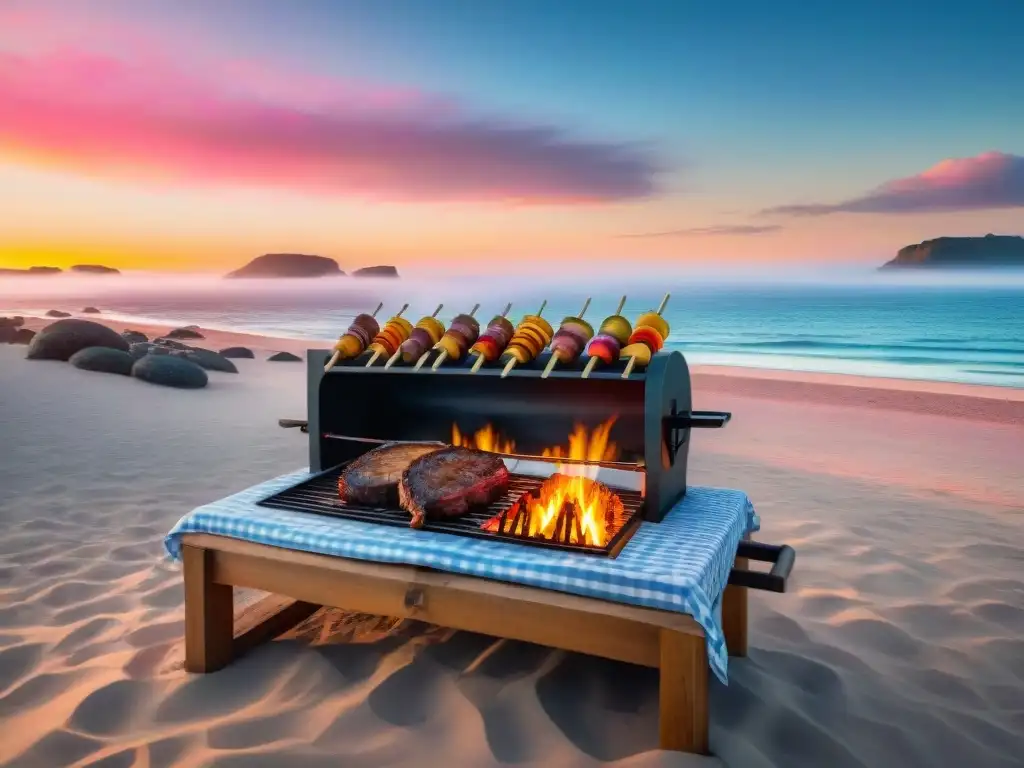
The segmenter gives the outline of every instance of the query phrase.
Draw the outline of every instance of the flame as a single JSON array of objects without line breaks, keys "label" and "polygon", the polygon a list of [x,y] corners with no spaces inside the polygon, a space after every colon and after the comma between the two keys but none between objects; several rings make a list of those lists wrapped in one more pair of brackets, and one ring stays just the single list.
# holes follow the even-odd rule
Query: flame
[{"label": "flame", "polygon": [[[568,445],[545,448],[541,455],[546,458],[569,459],[576,463],[557,462],[557,471],[544,481],[537,490],[520,497],[504,515],[499,514],[483,525],[485,530],[576,545],[603,547],[621,526],[625,514],[621,500],[611,489],[596,480],[600,468],[596,462],[617,460],[619,452],[618,447],[609,437],[617,417],[613,416],[590,431],[583,424],[576,424],[569,436]],[[471,442],[453,425],[453,444],[472,446],[482,450],[496,450],[492,446],[499,446],[497,453],[514,453],[515,442],[503,438],[490,424],[473,435]]]},{"label": "flame", "polygon": [[[613,416],[589,432],[585,425],[577,423],[569,436],[568,446],[555,446],[544,448],[540,455],[546,458],[566,458],[578,462],[595,463],[601,461],[615,461],[619,454],[618,446],[610,440],[610,433],[618,416]],[[490,423],[470,435],[461,432],[457,424],[452,424],[452,445],[468,447],[490,452],[506,454],[515,454],[516,442],[500,434]],[[578,474],[577,465],[564,465],[559,461],[557,471]],[[596,474],[597,466],[587,468]]]},{"label": "flame", "polygon": [[504,438],[490,423],[471,435],[463,435],[456,424],[452,424],[452,446],[463,446],[493,453],[515,454],[515,442]]},{"label": "flame", "polygon": [[567,475],[559,472],[546,479],[537,490],[520,497],[506,513],[495,516],[483,525],[485,530],[526,537],[543,539],[564,544],[602,547],[606,545],[622,524],[624,509],[620,498],[605,485],[582,475]]}]

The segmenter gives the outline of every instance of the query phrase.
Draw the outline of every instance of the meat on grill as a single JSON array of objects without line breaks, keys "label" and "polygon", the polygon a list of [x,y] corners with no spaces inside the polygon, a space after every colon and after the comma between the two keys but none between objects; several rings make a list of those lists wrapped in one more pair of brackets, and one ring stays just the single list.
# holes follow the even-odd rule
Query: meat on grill
[{"label": "meat on grill", "polygon": [[464,447],[449,447],[415,458],[404,471],[398,485],[399,502],[402,508],[412,514],[411,527],[421,528],[428,518],[457,517],[467,513],[472,507],[490,504],[507,492],[509,485],[509,472],[499,455]]},{"label": "meat on grill", "polygon": [[444,448],[446,444],[438,442],[408,442],[404,443],[387,443],[371,450],[351,462],[339,476],[338,489],[341,500],[353,504],[396,508],[398,504],[397,486],[402,474],[415,459]]}]

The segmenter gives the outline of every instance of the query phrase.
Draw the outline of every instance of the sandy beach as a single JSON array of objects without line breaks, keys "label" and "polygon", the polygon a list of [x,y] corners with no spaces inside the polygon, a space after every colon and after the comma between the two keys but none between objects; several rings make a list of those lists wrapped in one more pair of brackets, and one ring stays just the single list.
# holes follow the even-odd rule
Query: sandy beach
[{"label": "sandy beach", "polygon": [[[0,764],[14,766],[491,766],[635,766],[1012,768],[1024,753],[1024,390],[721,368],[694,369],[695,407],[734,412],[729,428],[696,435],[691,452],[690,483],[746,490],[762,519],[761,540],[794,545],[799,554],[789,594],[751,593],[750,657],[731,661],[729,687],[712,682],[711,757],[682,756],[657,750],[657,676],[653,670],[409,622],[323,611],[297,633],[264,646],[216,675],[191,676],[182,671],[183,599],[180,573],[162,560],[162,536],[188,510],[307,464],[304,436],[276,427],[277,418],[305,416],[305,366],[264,362],[266,352],[304,350],[310,343],[210,332],[201,344],[214,349],[240,343],[257,350],[257,360],[237,360],[238,375],[212,373],[204,391],[169,390],[119,376],[83,372],[61,362],[24,361],[24,347],[0,345],[0,522]],[[240,594],[239,611],[254,597]]]}]

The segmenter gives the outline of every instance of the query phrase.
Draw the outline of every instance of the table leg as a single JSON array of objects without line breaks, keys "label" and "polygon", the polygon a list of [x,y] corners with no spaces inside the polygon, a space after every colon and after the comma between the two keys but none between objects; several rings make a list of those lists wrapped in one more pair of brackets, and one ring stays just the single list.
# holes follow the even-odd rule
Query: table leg
[{"label": "table leg", "polygon": [[708,673],[705,639],[702,635],[688,634],[662,629],[660,633],[660,745],[662,749],[702,754],[707,754],[709,746]]},{"label": "table leg", "polygon": [[225,666],[231,661],[233,641],[233,591],[232,586],[214,583],[212,579],[212,561],[214,553],[208,550],[185,545],[182,553],[185,590],[185,664],[187,671],[195,673],[213,672]]},{"label": "table leg", "polygon": [[[722,611],[722,621],[726,644],[730,656],[746,657],[748,649],[748,588],[734,585],[727,585],[723,596]],[[734,567],[745,570],[748,566],[748,558],[736,557]]]}]

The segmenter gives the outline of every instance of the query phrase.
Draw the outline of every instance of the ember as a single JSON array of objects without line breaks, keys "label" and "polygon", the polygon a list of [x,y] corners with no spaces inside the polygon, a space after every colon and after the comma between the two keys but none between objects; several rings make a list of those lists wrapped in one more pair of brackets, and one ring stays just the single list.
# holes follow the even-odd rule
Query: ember
[{"label": "ember", "polygon": [[[618,455],[618,447],[610,439],[611,430],[617,417],[613,416],[590,432],[581,424],[577,424],[570,436],[567,448],[560,446],[544,449],[542,457],[570,460],[583,463],[558,463],[556,471],[536,489],[522,496],[506,511],[485,523],[482,529],[504,534],[581,546],[604,547],[625,522],[623,503],[611,489],[595,479],[600,468],[594,463],[601,461],[614,461]],[[476,434],[487,433],[488,437],[497,434],[488,427]]]},{"label": "ember", "polygon": [[483,525],[483,529],[508,535],[549,540],[564,544],[599,547],[605,546],[625,521],[625,513],[621,500],[611,489],[599,482],[580,475],[572,476],[558,472],[549,477],[539,488],[522,496],[505,512],[492,518]]}]

